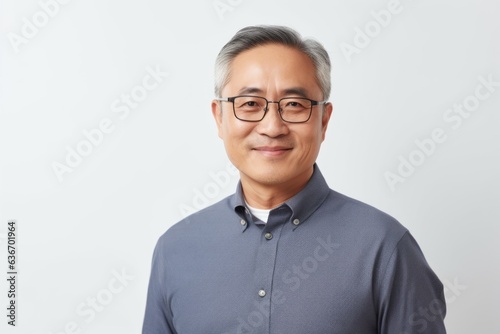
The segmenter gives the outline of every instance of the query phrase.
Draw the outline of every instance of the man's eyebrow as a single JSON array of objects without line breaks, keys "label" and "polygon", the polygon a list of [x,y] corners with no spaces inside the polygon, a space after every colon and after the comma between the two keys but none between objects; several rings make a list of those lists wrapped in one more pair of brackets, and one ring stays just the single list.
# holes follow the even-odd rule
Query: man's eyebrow
[{"label": "man's eyebrow", "polygon": [[[308,93],[305,88],[299,87],[293,87],[291,88],[285,89],[281,92],[280,96],[289,96],[291,95],[303,97],[308,97]],[[259,88],[255,87],[243,87],[243,88],[239,90],[238,94],[263,94],[263,90]]]},{"label": "man's eyebrow", "polygon": [[291,88],[290,88],[283,90],[281,95],[289,96],[290,95],[298,96],[303,97],[308,97],[309,94],[308,93],[304,88],[300,87],[293,87]]},{"label": "man's eyebrow", "polygon": [[239,90],[238,94],[244,94],[242,95],[249,94],[262,94],[263,92],[262,90],[256,87],[243,87],[243,88]]}]

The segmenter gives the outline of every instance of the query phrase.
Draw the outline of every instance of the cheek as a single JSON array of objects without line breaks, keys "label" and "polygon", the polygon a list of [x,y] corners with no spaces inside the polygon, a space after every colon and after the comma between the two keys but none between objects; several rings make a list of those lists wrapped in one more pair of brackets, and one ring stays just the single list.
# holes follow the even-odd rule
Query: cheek
[{"label": "cheek", "polygon": [[[237,120],[231,119],[223,119],[222,125],[223,137],[226,147],[238,147],[244,144],[245,139],[252,131],[251,123],[245,123]],[[227,116],[232,116],[231,114]]]},{"label": "cheek", "polygon": [[319,141],[317,136],[313,136],[309,138],[308,139],[304,144],[304,150],[303,154],[306,156],[315,156],[319,150],[319,147],[320,141]]},{"label": "cheek", "polygon": [[311,127],[307,129],[303,129],[307,131],[301,131],[303,132],[297,134],[297,139],[298,137],[301,143],[301,144],[304,148],[305,149],[312,151],[317,150],[322,140],[322,135],[321,128],[314,126]]}]

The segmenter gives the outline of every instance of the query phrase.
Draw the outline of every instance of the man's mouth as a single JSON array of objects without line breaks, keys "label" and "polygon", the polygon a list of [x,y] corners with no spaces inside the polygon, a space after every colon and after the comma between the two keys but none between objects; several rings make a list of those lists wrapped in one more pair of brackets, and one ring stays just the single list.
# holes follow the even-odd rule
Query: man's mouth
[{"label": "man's mouth", "polygon": [[283,155],[291,151],[293,147],[285,146],[260,146],[252,149],[264,155],[265,156],[274,157]]}]

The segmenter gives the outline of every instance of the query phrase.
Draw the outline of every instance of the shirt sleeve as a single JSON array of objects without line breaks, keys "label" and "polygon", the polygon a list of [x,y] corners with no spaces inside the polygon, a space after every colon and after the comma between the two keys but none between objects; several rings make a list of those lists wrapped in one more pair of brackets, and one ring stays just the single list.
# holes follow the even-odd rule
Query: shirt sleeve
[{"label": "shirt sleeve", "polygon": [[410,233],[406,232],[400,240],[390,257],[385,270],[382,270],[375,299],[378,310],[378,334],[392,334],[396,333],[407,334],[425,333],[434,334],[446,334],[444,319],[446,312],[446,306],[442,284],[425,259],[423,254],[417,243]]},{"label": "shirt sleeve", "polygon": [[145,315],[143,325],[142,334],[177,334],[171,325],[171,317],[169,317],[170,311],[165,296],[164,285],[165,287],[165,261],[162,255],[162,240],[161,237],[155,248],[153,256],[152,265],[147,296]]}]

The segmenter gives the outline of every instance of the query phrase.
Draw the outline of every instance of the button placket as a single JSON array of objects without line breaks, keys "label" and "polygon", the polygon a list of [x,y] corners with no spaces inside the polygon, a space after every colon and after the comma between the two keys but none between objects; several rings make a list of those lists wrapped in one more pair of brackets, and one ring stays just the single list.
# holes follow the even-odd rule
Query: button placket
[{"label": "button placket", "polygon": [[[278,210],[271,210],[267,223],[263,226],[260,226],[259,246],[257,249],[256,260],[255,281],[254,290],[256,294],[255,298],[262,299],[270,298],[273,293],[273,288],[272,284],[275,273],[276,258],[279,253],[277,250],[279,241],[281,236],[281,232],[286,224],[290,220],[292,212],[284,209]],[[265,320],[261,327],[264,328],[270,328],[270,317],[271,307],[269,304],[263,312]]]}]

